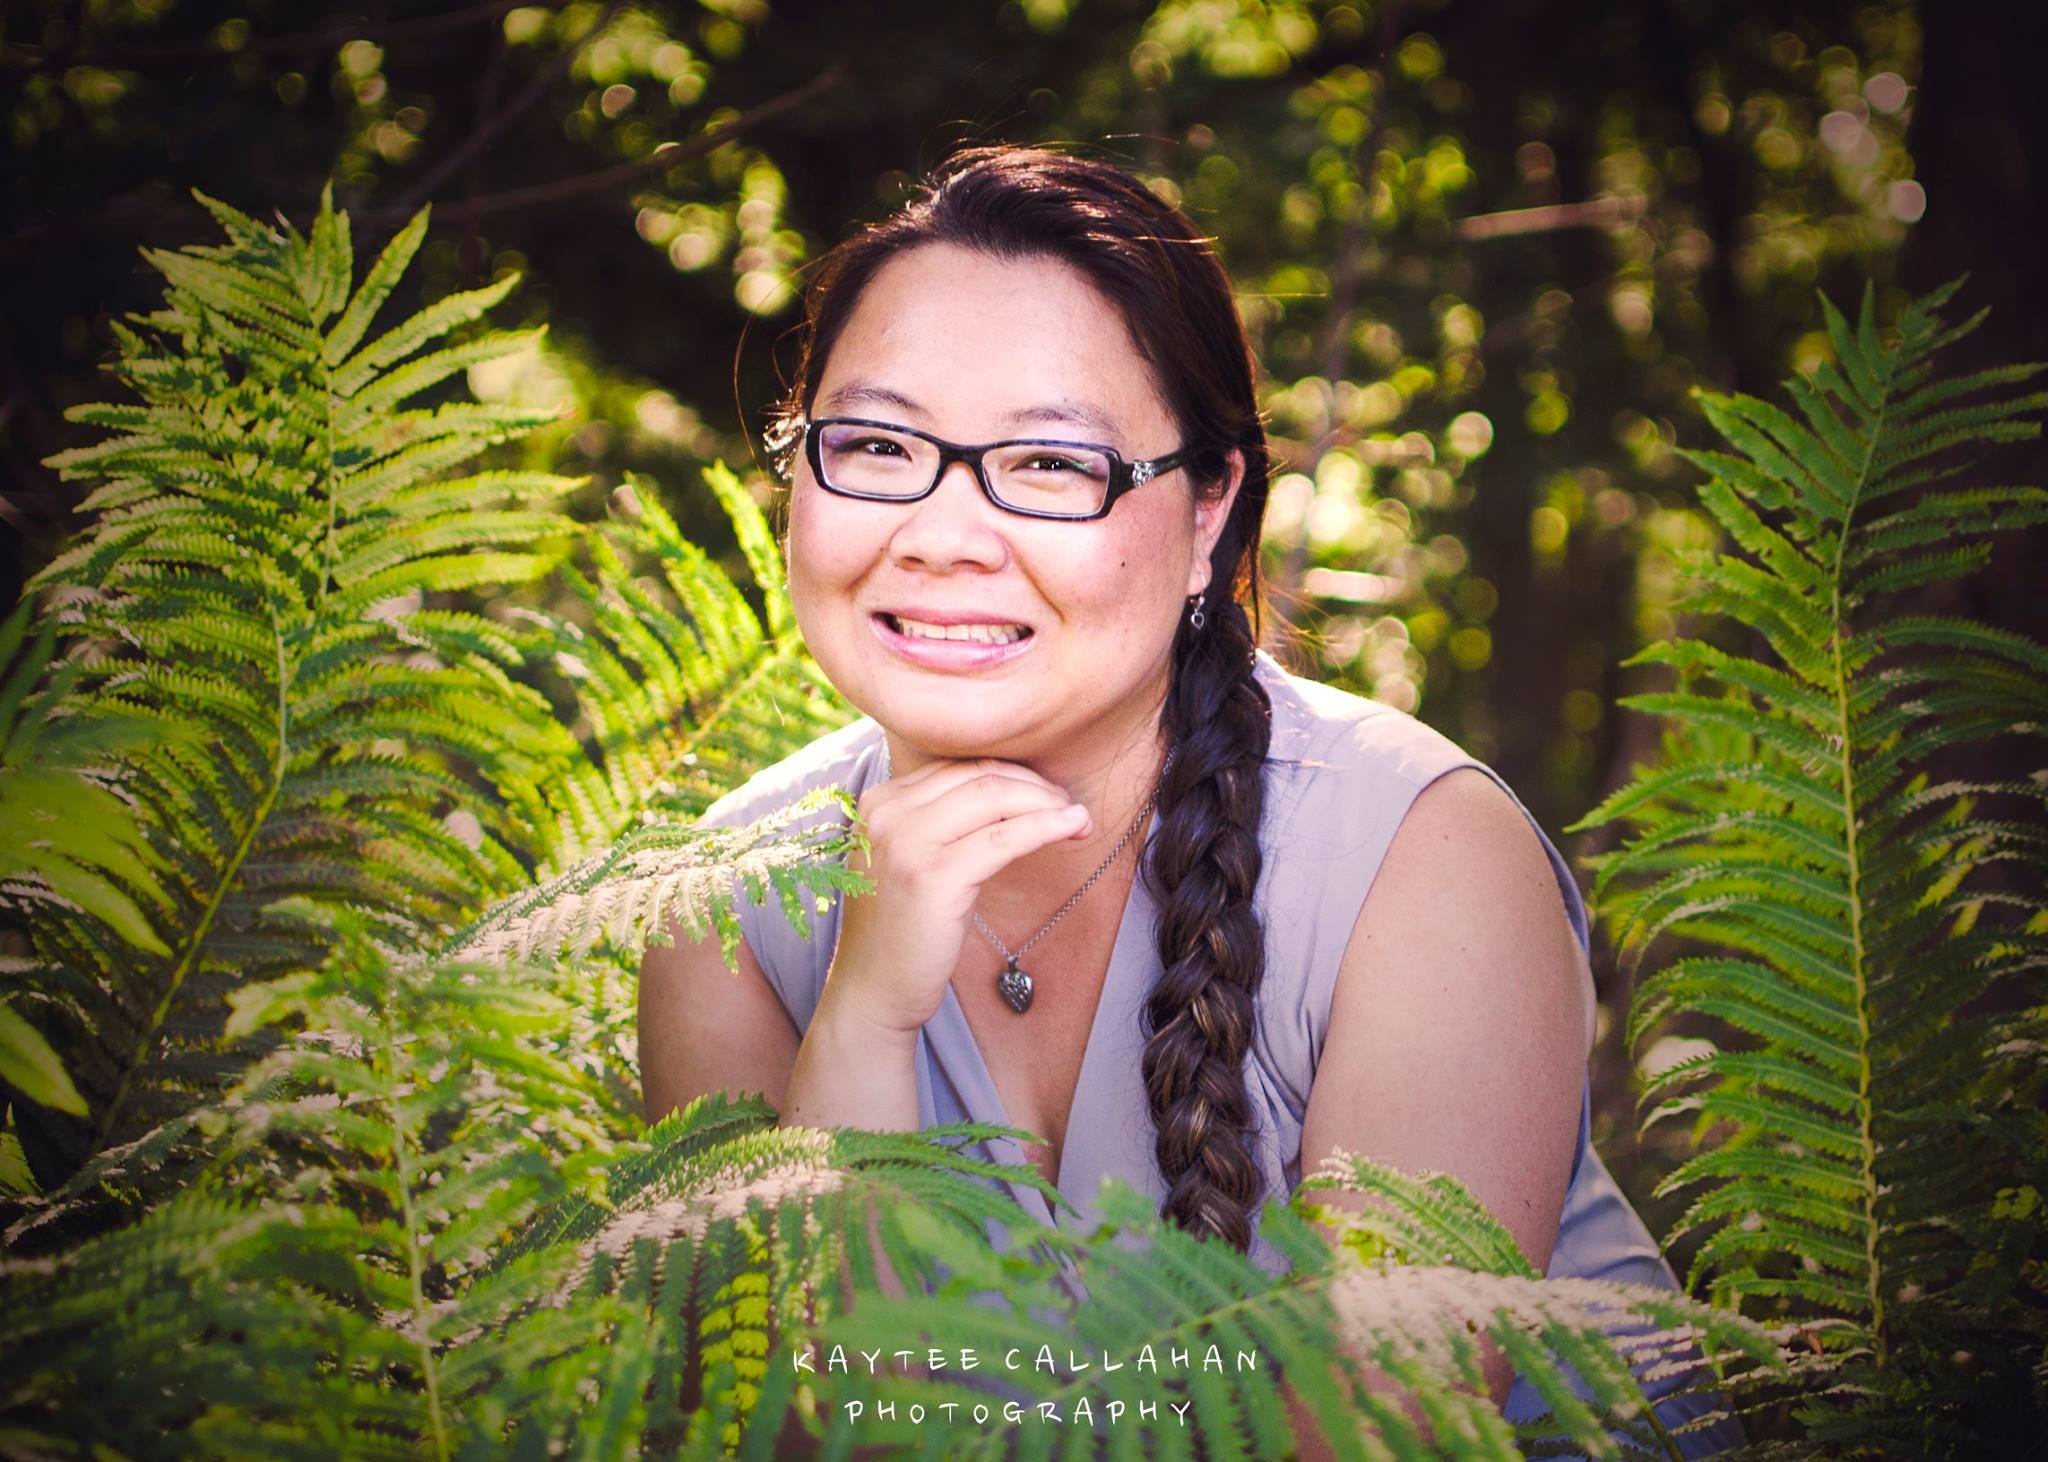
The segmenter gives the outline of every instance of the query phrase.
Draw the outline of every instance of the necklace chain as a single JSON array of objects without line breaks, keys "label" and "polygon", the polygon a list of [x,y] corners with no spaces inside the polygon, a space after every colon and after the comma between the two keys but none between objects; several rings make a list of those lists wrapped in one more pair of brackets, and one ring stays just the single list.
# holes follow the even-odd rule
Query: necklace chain
[{"label": "necklace chain", "polygon": [[[1159,786],[1175,754],[1170,750],[1161,766],[1160,782],[1156,782],[1129,826],[1101,862],[1076,890],[1033,935],[1013,952],[977,912],[972,912],[972,918],[982,933],[1004,957],[1007,967],[1005,976],[1021,976],[1017,961],[1073,908],[1100,877],[1114,862],[1124,847],[1146,822],[1159,794]],[[1028,1007],[1030,994],[1029,976],[1022,976],[1021,1005],[1006,992],[1005,996],[1019,1012]],[[892,774],[886,736],[883,741],[884,780],[888,780]]]},{"label": "necklace chain", "polygon": [[1022,945],[1012,952],[976,911],[972,915],[977,926],[1012,966],[1068,912],[1072,909],[1115,860],[1122,849],[1146,819],[1158,797],[1156,785],[1139,809],[1136,817],[1104,859],[1059,909]]}]

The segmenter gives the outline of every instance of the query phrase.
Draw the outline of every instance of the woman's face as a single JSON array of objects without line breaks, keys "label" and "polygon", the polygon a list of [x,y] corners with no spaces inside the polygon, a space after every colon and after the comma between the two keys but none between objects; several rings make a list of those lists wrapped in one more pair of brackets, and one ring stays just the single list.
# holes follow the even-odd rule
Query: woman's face
[{"label": "woman's face", "polygon": [[[1007,513],[986,498],[966,463],[951,463],[931,495],[910,504],[852,500],[822,490],[800,451],[792,492],[787,550],[793,606],[806,643],[832,683],[859,709],[930,756],[1054,757],[1132,732],[1135,718],[1154,714],[1166,690],[1171,644],[1188,596],[1208,585],[1210,551],[1226,520],[1243,464],[1233,452],[1229,493],[1200,503],[1186,469],[1172,470],[1121,497],[1104,519],[1048,522]],[[1005,260],[952,245],[922,245],[892,259],[870,280],[828,358],[810,414],[858,417],[909,426],[962,445],[1026,436],[1103,443],[1131,460],[1161,457],[1183,446],[1174,420],[1116,307],[1071,265],[1046,257]],[[906,635],[900,621],[1027,627],[1029,635],[1005,646]]]}]

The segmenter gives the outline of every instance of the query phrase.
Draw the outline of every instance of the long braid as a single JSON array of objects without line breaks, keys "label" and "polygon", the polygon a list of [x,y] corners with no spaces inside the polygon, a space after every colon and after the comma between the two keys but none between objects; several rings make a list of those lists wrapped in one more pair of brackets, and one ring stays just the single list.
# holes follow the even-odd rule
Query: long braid
[{"label": "long braid", "polygon": [[1156,1159],[1168,1189],[1161,1216],[1198,1235],[1216,1235],[1240,1250],[1248,1249],[1262,1182],[1253,1147],[1257,1135],[1242,1068],[1255,1032],[1257,995],[1264,973],[1264,939],[1254,900],[1262,859],[1258,835],[1264,796],[1263,765],[1270,740],[1270,700],[1253,674],[1253,632],[1242,605],[1214,587],[1203,603],[1208,625],[1196,632],[1183,621],[1163,720],[1176,752],[1160,791],[1160,829],[1150,843],[1149,871],[1159,910],[1156,944],[1162,971],[1144,1006],[1147,1037],[1141,1067],[1156,1133]]}]

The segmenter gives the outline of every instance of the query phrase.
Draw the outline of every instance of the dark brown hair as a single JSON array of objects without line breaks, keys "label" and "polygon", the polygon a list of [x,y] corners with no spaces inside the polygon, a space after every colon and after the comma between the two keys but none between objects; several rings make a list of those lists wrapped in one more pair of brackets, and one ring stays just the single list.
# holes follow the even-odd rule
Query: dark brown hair
[{"label": "dark brown hair", "polygon": [[1204,498],[1226,491],[1229,450],[1242,452],[1246,469],[1232,512],[1213,550],[1203,630],[1181,619],[1162,722],[1175,752],[1159,792],[1160,832],[1147,844],[1145,869],[1159,909],[1156,944],[1162,970],[1146,1002],[1142,1070],[1157,1136],[1154,1152],[1167,1188],[1161,1215],[1187,1229],[1247,1249],[1262,1187],[1243,1067],[1253,1039],[1264,960],[1263,932],[1253,901],[1262,861],[1259,840],[1271,707],[1253,672],[1259,597],[1257,553],[1269,484],[1268,448],[1257,406],[1251,355],[1221,262],[1189,220],[1128,174],[1107,163],[1030,148],[973,148],[953,154],[906,207],[839,244],[820,261],[807,288],[795,379],[778,413],[777,445],[786,453],[816,394],[826,361],[864,288],[887,260],[920,245],[946,242],[1002,258],[1049,256],[1079,269],[1119,310],[1152,370],[1193,458],[1188,479]]}]

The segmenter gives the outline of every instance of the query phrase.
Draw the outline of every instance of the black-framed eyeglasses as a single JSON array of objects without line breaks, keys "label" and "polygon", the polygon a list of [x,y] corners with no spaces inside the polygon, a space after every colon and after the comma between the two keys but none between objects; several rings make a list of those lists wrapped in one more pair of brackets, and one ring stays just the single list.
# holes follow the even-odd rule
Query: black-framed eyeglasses
[{"label": "black-framed eyeglasses", "polygon": [[899,424],[848,417],[823,417],[804,423],[804,448],[814,476],[823,489],[848,498],[911,503],[929,495],[953,461],[967,462],[986,496],[1003,510],[1029,517],[1068,520],[1104,518],[1122,495],[1191,460],[1195,451],[1188,447],[1152,460],[1127,461],[1113,448],[1098,444],[1045,439],[1014,439],[979,445],[956,444]]}]

